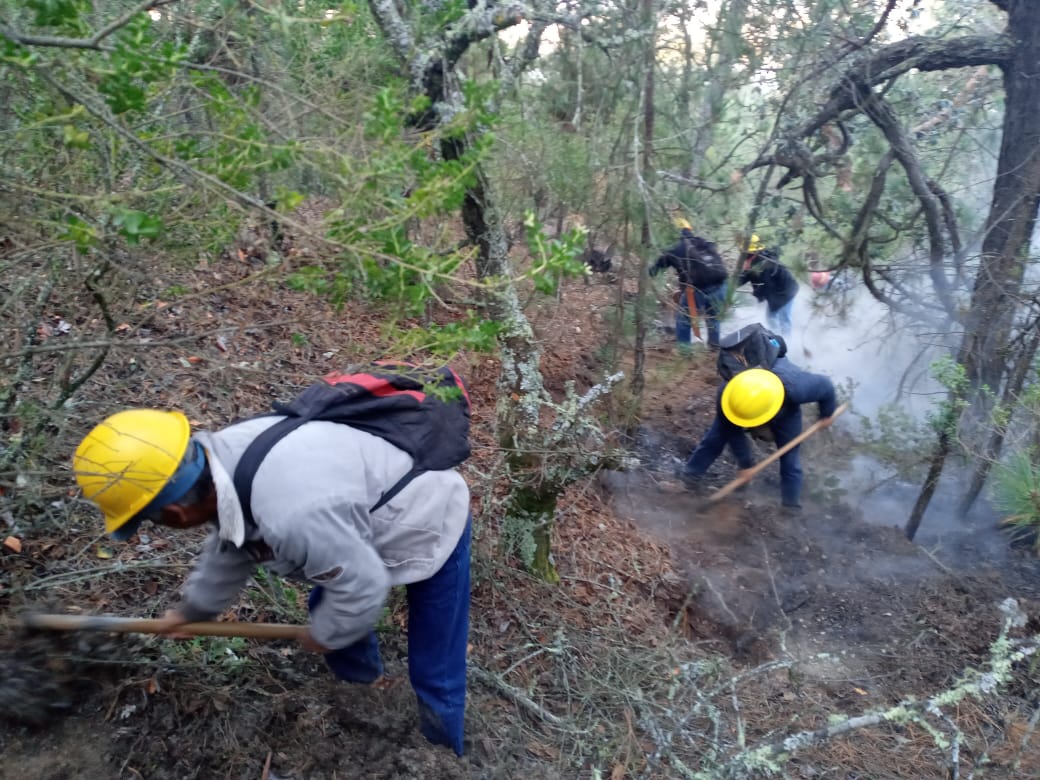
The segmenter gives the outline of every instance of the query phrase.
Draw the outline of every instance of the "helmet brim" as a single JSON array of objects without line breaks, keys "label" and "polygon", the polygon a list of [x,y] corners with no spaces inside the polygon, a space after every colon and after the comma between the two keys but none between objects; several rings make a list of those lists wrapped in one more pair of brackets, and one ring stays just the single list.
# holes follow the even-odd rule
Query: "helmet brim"
[{"label": "helmet brim", "polygon": [[143,515],[138,515],[130,519],[108,533],[110,538],[116,541],[127,541],[135,535],[145,519]]}]

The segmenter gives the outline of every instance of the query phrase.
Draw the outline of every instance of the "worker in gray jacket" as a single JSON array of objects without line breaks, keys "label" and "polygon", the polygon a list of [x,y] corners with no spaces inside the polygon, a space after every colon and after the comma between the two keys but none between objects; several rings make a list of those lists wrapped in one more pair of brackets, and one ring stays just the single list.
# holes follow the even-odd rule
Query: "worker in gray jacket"
[{"label": "worker in gray jacket", "polygon": [[107,531],[119,541],[131,538],[145,519],[179,530],[208,524],[212,527],[196,566],[185,583],[179,605],[166,613],[165,628],[171,633],[184,623],[214,618],[232,605],[257,564],[287,578],[312,583],[310,626],[301,627],[298,640],[305,649],[324,653],[331,668],[343,679],[370,684],[383,675],[374,629],[392,585],[407,585],[409,674],[418,698],[421,730],[432,743],[446,745],[462,756],[470,577],[469,560],[470,539],[469,490],[456,469],[420,473],[383,504],[383,492],[412,470],[412,457],[380,437],[341,423],[313,420],[301,425],[268,453],[256,471],[250,504],[253,518],[245,518],[232,478],[242,453],[261,433],[283,417],[269,416],[248,419],[215,432],[191,432],[187,419],[178,412],[134,408],[113,415],[94,428],[77,448],[73,467],[82,490],[104,512]]}]

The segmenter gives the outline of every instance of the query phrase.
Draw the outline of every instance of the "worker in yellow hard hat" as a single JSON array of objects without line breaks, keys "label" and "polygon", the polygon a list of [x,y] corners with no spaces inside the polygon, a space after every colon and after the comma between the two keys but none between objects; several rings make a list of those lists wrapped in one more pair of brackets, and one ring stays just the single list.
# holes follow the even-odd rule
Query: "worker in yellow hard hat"
[{"label": "worker in yellow hard hat", "polygon": [[[112,415],[89,431],[75,451],[72,468],[84,495],[102,510],[106,530],[114,539],[129,540],[146,519],[167,529],[209,528],[209,534],[176,603],[161,620],[164,633],[174,633],[186,623],[213,619],[233,604],[258,565],[301,584],[310,584],[309,621],[296,635],[302,648],[323,654],[330,669],[340,678],[355,683],[376,683],[385,673],[374,628],[383,613],[391,586],[404,586],[409,610],[408,667],[419,710],[418,726],[428,740],[463,754],[467,640],[470,596],[470,493],[456,468],[413,470],[413,455],[372,430],[332,421],[280,415],[251,417],[215,431],[194,431],[181,412],[132,408]],[[236,476],[256,443],[265,444],[265,453],[254,458],[245,505]],[[381,379],[371,374],[356,374],[357,385],[375,398]],[[275,447],[270,435],[280,420],[288,423]],[[362,408],[371,409],[360,391],[354,395]],[[398,390],[402,397],[422,396],[414,390]]]},{"label": "worker in yellow hard hat", "polygon": [[799,289],[798,282],[788,268],[781,263],[778,249],[766,247],[758,235],[753,234],[749,240],[737,286],[750,283],[755,299],[767,303],[766,320],[770,328],[785,337],[789,337],[792,329],[792,319],[793,303]]},{"label": "worker in yellow hard hat", "polygon": [[[747,470],[755,464],[752,449],[746,431],[766,426],[779,449],[802,433],[802,404],[817,403],[823,428],[831,424],[836,407],[835,387],[829,378],[802,370],[786,358],[784,349],[767,350],[761,360],[769,366],[755,366],[739,371],[718,390],[716,414],[711,427],[692,452],[680,476],[688,487],[694,488],[728,444],[740,470]],[[789,511],[799,511],[802,477],[798,446],[780,457],[781,505]],[[745,341],[745,328],[722,337],[719,361],[720,371],[730,350],[738,349]]]}]

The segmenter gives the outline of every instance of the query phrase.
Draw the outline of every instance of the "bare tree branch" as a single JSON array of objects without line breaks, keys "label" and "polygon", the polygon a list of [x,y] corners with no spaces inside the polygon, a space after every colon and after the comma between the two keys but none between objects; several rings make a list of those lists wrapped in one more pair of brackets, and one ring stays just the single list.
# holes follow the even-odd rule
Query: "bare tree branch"
[{"label": "bare tree branch", "polygon": [[[1008,66],[1013,55],[1015,43],[1009,36],[990,34],[944,40],[923,36],[912,37],[886,46],[845,73],[831,92],[828,102],[811,119],[786,136],[793,139],[808,138],[828,123],[840,118],[847,112],[861,112],[864,95],[871,93],[874,86],[889,81],[913,69],[932,71],[984,65]],[[774,150],[770,148],[741,169],[745,173],[774,162]]]},{"label": "bare tree branch", "polygon": [[945,273],[942,228],[942,216],[939,200],[932,192],[938,186],[928,180],[917,158],[910,140],[887,101],[871,93],[864,96],[863,109],[883,132],[891,145],[893,153],[904,169],[911,187],[923,207],[929,238],[929,273],[938,296],[951,319],[956,319],[956,305]]},{"label": "bare tree branch", "polygon": [[179,0],[145,0],[99,30],[89,38],[72,38],[57,36],[37,36],[22,34],[0,20],[0,35],[19,45],[79,49],[102,50],[111,50],[111,47],[103,46],[102,41],[128,24],[141,13],[148,10],[179,2]]},{"label": "bare tree branch", "polygon": [[871,42],[884,28],[892,11],[900,0],[888,0],[886,6],[878,18],[873,28],[862,39],[851,44],[849,48],[850,52],[858,50],[863,48]]},{"label": "bare tree branch", "polygon": [[1009,36],[1001,34],[968,36],[947,40],[921,36],[906,39],[882,48],[876,54],[850,70],[832,90],[830,98],[823,108],[799,130],[794,133],[795,137],[807,137],[845,111],[861,108],[863,90],[888,81],[911,70],[932,71],[984,65],[1006,66],[1010,62],[1015,44]]}]

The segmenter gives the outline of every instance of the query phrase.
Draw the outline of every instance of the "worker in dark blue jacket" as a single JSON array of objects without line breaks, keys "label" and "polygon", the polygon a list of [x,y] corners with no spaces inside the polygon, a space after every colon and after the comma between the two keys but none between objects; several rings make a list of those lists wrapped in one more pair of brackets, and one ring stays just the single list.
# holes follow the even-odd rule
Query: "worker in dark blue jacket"
[{"label": "worker in dark blue jacket", "polygon": [[680,241],[660,255],[649,269],[650,277],[655,276],[666,268],[672,268],[678,273],[679,289],[675,322],[676,339],[681,345],[692,344],[691,318],[697,314],[689,309],[691,296],[695,308],[704,315],[707,327],[707,344],[712,347],[718,347],[720,327],[719,320],[725,307],[729,274],[715,244],[694,234],[689,222],[679,217],[675,223],[680,230]]},{"label": "worker in dark blue jacket", "polygon": [[792,318],[793,302],[799,289],[798,282],[790,271],[779,261],[779,250],[766,248],[757,235],[752,235],[737,286],[750,283],[752,287],[752,293],[757,300],[767,302],[767,323],[772,330],[785,337],[790,337],[792,328]]},{"label": "worker in dark blue jacket", "polygon": [[[683,481],[689,486],[706,473],[728,443],[740,469],[745,470],[755,465],[752,450],[745,430],[768,426],[777,447],[781,448],[802,433],[802,404],[817,403],[823,429],[831,424],[836,407],[835,387],[829,378],[801,370],[785,357],[779,357],[771,369],[753,368],[740,372],[719,390],[716,415],[711,427],[691,454],[682,473]],[[797,511],[800,507],[802,473],[798,446],[780,457],[781,497],[783,507]]]}]

